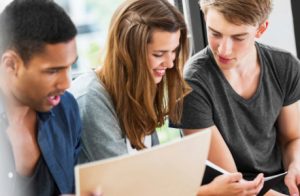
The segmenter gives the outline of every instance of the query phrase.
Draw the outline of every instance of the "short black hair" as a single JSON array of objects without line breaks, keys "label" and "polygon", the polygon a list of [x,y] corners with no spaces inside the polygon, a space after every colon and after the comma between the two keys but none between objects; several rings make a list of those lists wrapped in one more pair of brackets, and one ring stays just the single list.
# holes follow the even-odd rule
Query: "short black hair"
[{"label": "short black hair", "polygon": [[46,44],[54,44],[69,41],[76,36],[77,32],[75,25],[64,10],[52,0],[15,0],[8,5],[0,15],[0,55],[2,55],[6,50],[11,49],[18,53],[22,59],[26,64],[31,58],[35,54],[43,52],[44,48]]}]

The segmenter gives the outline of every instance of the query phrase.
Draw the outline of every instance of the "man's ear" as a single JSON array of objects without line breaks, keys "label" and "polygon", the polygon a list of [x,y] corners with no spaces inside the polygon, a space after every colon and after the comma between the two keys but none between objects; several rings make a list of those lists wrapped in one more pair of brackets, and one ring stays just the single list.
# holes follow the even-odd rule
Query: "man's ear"
[{"label": "man's ear", "polygon": [[268,26],[268,20],[265,21],[259,25],[258,30],[257,28],[256,36],[254,37],[259,38],[262,36],[262,35],[266,30]]},{"label": "man's ear", "polygon": [[9,50],[5,52],[4,52],[2,56],[1,57],[1,65],[6,72],[6,73],[10,73],[17,74],[20,67],[23,62],[19,55],[14,51],[13,50]]}]

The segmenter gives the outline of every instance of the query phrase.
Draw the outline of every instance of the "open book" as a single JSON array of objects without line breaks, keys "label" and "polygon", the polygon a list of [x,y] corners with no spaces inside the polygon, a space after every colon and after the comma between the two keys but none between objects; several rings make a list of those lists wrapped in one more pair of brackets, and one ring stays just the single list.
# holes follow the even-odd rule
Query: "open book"
[{"label": "open book", "polygon": [[127,195],[134,196],[161,196],[170,195],[174,196],[191,195],[195,195],[199,188],[199,184],[202,180],[205,168],[205,161],[207,158],[210,141],[210,130],[205,130],[179,140],[148,149],[137,152],[139,153],[94,162],[81,165],[75,167],[76,190],[76,194],[79,195],[95,190],[99,185],[104,195],[111,196]]},{"label": "open book", "polygon": [[[205,171],[202,182],[202,185],[210,183],[213,179],[219,175],[225,174],[229,174],[229,172],[216,165],[211,162],[207,160],[206,162],[206,166]],[[278,184],[284,178],[287,173],[288,172],[286,172],[271,176],[269,176],[264,178],[264,185],[258,195],[263,195]]]}]

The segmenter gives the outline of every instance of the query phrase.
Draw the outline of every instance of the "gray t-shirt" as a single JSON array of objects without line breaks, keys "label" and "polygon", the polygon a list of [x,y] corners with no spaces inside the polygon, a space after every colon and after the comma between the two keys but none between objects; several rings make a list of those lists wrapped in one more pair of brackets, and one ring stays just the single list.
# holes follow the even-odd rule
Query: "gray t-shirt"
[{"label": "gray t-shirt", "polygon": [[[115,110],[110,96],[99,79],[94,71],[90,71],[79,76],[72,84],[70,91],[76,98],[79,106],[80,114],[82,121],[82,150],[79,157],[79,162],[82,163],[113,157],[129,153],[127,147],[125,135],[121,129],[118,117]],[[158,144],[158,138],[156,132],[152,136],[152,146]]]},{"label": "gray t-shirt", "polygon": [[192,57],[185,67],[184,72],[184,78],[189,83],[193,90],[184,100],[184,109],[181,124],[173,127],[179,127],[187,129],[197,129],[204,128],[216,125],[229,148],[232,154],[239,171],[243,172],[245,176],[253,177],[253,175],[262,172],[266,175],[270,175],[278,173],[283,170],[282,157],[279,144],[277,143],[278,131],[276,125],[277,118],[283,106],[287,106],[299,100],[300,96],[300,62],[289,53],[284,51],[256,43],[261,66],[261,72],[259,80],[259,85],[256,92],[251,98],[246,100],[235,92],[223,74],[214,60],[212,53],[208,47],[203,50]]}]

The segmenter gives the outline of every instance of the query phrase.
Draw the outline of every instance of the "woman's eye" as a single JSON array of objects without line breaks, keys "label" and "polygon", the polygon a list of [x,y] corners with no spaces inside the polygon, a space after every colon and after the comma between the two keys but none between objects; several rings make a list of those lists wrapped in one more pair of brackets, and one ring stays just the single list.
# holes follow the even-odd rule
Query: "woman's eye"
[{"label": "woman's eye", "polygon": [[159,57],[157,58],[164,56],[161,54],[153,54],[154,57]]}]

